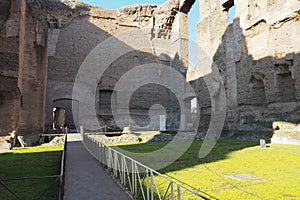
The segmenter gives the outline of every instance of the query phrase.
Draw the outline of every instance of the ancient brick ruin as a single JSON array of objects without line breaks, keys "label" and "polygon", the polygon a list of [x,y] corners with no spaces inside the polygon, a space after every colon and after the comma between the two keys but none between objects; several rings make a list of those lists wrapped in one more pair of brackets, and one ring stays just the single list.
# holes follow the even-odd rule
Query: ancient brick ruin
[{"label": "ancient brick ruin", "polygon": [[[74,82],[79,69],[86,56],[100,43],[113,36],[136,30],[149,30],[144,33],[155,48],[166,42],[174,52],[166,52],[162,50],[135,50],[113,61],[99,81],[97,90],[95,107],[100,125],[116,126],[112,118],[110,108],[114,102],[114,85],[126,72],[137,66],[151,62],[167,65],[182,73],[193,87],[197,95],[197,103],[200,113],[190,110],[192,97],[187,97],[185,101],[187,108],[184,112],[186,129],[193,128],[192,119],[195,114],[200,116],[199,131],[205,132],[209,123],[212,109],[212,101],[203,77],[220,73],[219,83],[224,82],[227,102],[225,132],[235,133],[245,131],[271,131],[273,121],[280,120],[295,122],[299,120],[300,80],[300,3],[296,0],[285,1],[281,0],[200,0],[200,21],[197,28],[200,61],[196,67],[187,71],[188,65],[188,13],[195,0],[170,0],[162,5],[139,5],[121,8],[117,10],[107,10],[71,0],[6,0],[0,2],[0,136],[6,136],[10,131],[18,129],[18,135],[23,135],[32,142],[36,141],[41,133],[51,130],[56,116],[57,125],[75,129],[75,125],[88,123],[88,117],[81,121],[78,99],[74,99],[72,95]],[[167,129],[178,129],[182,118],[176,98],[165,88],[150,84],[141,92],[137,91],[131,105],[132,120],[148,129],[158,129],[158,123],[148,127],[150,102],[162,103],[168,115],[167,122]],[[235,5],[236,13],[234,21],[230,24],[228,20],[228,10]],[[212,58],[213,63],[201,61],[201,52]],[[210,69],[205,75],[196,70],[203,65]],[[124,121],[124,127],[132,122],[122,118],[122,113],[117,116]],[[166,74],[159,74],[160,80],[169,80]],[[120,96],[123,91],[115,91]],[[153,91],[161,91],[153,96]],[[217,72],[214,71],[212,66],[216,66]],[[64,115],[63,123],[59,118]],[[161,114],[158,108],[157,115]]]},{"label": "ancient brick ruin", "polygon": [[[300,69],[300,43],[299,39],[300,29],[300,6],[299,1],[294,0],[290,1],[272,0],[255,1],[233,0],[224,1],[220,0],[210,0],[206,1],[200,1],[200,21],[197,26],[198,38],[198,44],[202,50],[212,57],[213,61],[218,67],[226,90],[227,102],[227,115],[224,129],[233,132],[254,131],[271,130],[273,121],[283,120],[293,122],[299,121]],[[188,76],[195,88],[197,88],[198,96],[205,96],[206,91],[202,85],[196,69],[193,69]],[[203,99],[201,111],[203,118],[202,125],[205,125],[206,119],[210,112],[210,103],[208,99]],[[228,10],[235,5],[236,7],[236,13],[232,25],[228,21]]]}]

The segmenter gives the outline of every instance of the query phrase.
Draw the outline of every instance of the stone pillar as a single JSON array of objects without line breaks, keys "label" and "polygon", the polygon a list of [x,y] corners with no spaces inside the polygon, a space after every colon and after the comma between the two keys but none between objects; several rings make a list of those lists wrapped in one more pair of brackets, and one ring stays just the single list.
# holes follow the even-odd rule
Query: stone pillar
[{"label": "stone pillar", "polygon": [[180,130],[185,130],[188,128],[186,126],[187,122],[186,118],[186,114],[181,114],[180,125]]},{"label": "stone pillar", "polygon": [[[184,13],[180,12],[178,12],[175,17],[172,28],[171,42],[171,46],[172,50],[176,51],[179,58],[180,63],[173,63],[174,66],[174,64],[179,67],[183,66],[187,68],[188,66],[188,15]],[[180,66],[177,65],[180,64]]]},{"label": "stone pillar", "polygon": [[19,73],[23,62],[22,58],[24,47],[24,26],[23,21],[25,17],[25,0],[9,0],[7,1],[1,1],[0,26],[1,26],[0,35],[0,104],[0,136],[7,136],[9,132],[16,130],[19,119],[19,115],[21,104],[21,96],[19,86],[19,81],[21,74]]},{"label": "stone pillar", "polygon": [[237,92],[237,79],[236,64],[240,59],[241,54],[242,44],[238,42],[236,42],[242,36],[242,30],[239,26],[238,21],[234,21],[232,25],[228,26],[223,42],[225,42],[226,56],[226,74],[223,75],[225,78],[227,89],[226,87],[227,107],[227,126],[229,130],[237,130],[239,125],[238,101]]},{"label": "stone pillar", "polygon": [[21,39],[24,46],[24,50],[20,54],[22,66],[20,64],[19,79],[19,83],[18,83],[22,97],[19,125],[20,129],[19,135],[25,136],[25,140],[30,144],[38,141],[39,137],[39,134],[43,133],[44,129],[45,113],[45,104],[47,73],[47,34],[47,30],[42,21],[44,19],[37,17],[42,14],[36,12],[42,12],[35,10],[35,14],[32,10],[27,9],[21,25],[21,29],[24,29],[24,38]]},{"label": "stone pillar", "polygon": [[221,44],[222,38],[229,23],[228,18],[227,11],[223,11],[222,2],[219,0],[200,0],[199,7],[200,5],[200,20],[197,26],[197,42],[200,48],[199,53],[204,52],[212,58]]},{"label": "stone pillar", "polygon": [[56,108],[55,113],[55,128],[63,129],[62,128],[64,127],[65,123],[65,109],[63,108]]},{"label": "stone pillar", "polygon": [[166,131],[166,115],[160,115],[160,131]]},{"label": "stone pillar", "polygon": [[[198,78],[214,76],[219,81],[208,83],[211,89],[210,92],[213,97],[211,101],[213,109],[218,110],[220,106],[224,103],[220,95],[219,91],[221,84],[221,77],[223,82],[227,84],[227,88],[231,88],[226,91],[230,106],[229,115],[233,117],[234,115],[234,124],[238,116],[236,112],[237,104],[237,91],[236,68],[235,62],[236,60],[234,53],[236,53],[234,49],[236,47],[234,42],[238,38],[234,38],[232,25],[229,25],[228,10],[233,4],[233,0],[200,0],[199,7],[200,5],[200,20],[197,26],[197,43],[199,48],[198,51],[198,66],[196,66],[196,70],[200,72]],[[226,34],[230,26],[231,34]],[[222,69],[225,69],[225,73],[222,73]],[[233,38],[226,38],[226,35],[231,37]]]}]

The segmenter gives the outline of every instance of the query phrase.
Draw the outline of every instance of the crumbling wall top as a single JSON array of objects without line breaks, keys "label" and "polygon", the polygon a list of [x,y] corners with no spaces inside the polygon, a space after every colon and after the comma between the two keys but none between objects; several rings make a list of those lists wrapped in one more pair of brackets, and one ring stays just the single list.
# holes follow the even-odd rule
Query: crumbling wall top
[{"label": "crumbling wall top", "polygon": [[82,16],[89,16],[95,18],[99,18],[111,20],[115,25],[120,26],[143,28],[170,30],[172,29],[172,24],[174,20],[175,16],[178,12],[183,12],[187,13],[195,1],[196,0],[167,0],[164,4],[158,5],[151,5],[147,4],[143,5],[137,5],[127,6],[119,9],[113,10],[109,10],[96,6],[89,5],[75,0],[34,0],[39,2],[43,10],[46,14],[48,23],[51,24],[53,21],[58,23],[57,27],[61,28],[71,22],[74,18]]}]

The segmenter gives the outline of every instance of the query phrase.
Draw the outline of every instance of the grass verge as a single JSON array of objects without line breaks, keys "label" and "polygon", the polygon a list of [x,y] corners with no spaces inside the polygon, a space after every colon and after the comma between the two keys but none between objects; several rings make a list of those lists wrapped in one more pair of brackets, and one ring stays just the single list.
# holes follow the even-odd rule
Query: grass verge
[{"label": "grass verge", "polygon": [[[38,146],[38,147],[22,148],[15,149],[8,153],[4,153],[0,154],[0,180],[13,178],[34,177],[60,175],[60,165],[63,146]],[[11,199],[18,199],[10,193],[8,189],[17,195],[20,199],[25,200],[45,199],[50,200],[58,199],[59,179],[55,178],[35,179],[31,179],[19,180],[7,180],[0,182],[5,185],[0,185],[0,199],[10,200]]]},{"label": "grass verge", "polygon": [[[260,148],[257,142],[243,141],[226,138],[220,140],[208,156],[202,159],[198,158],[199,149],[202,143],[201,141],[194,141],[188,150],[182,156],[169,166],[159,171],[183,183],[200,192],[206,193],[213,199],[300,199],[300,146],[292,145],[283,145],[269,144],[267,148]],[[150,152],[166,145],[166,142],[150,143],[122,146],[119,147],[132,152]],[[167,185],[161,187],[162,191],[166,189]],[[159,177],[156,182],[160,182]]]}]

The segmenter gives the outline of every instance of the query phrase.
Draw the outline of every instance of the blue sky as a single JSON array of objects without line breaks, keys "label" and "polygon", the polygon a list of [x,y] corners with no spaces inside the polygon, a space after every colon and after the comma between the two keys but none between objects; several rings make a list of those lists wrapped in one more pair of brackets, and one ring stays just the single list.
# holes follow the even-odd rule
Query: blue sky
[{"label": "blue sky", "polygon": [[[93,5],[99,6],[106,9],[115,9],[130,5],[141,4],[156,4],[158,5],[163,3],[167,1],[168,0],[80,0],[80,1]],[[196,26],[199,21],[199,0],[196,0],[195,4],[194,4],[189,13],[189,39],[190,37],[189,49],[190,55],[197,55],[193,52],[195,52],[197,48],[195,44],[196,38]],[[232,21],[233,16],[235,12],[235,7],[232,7],[234,8],[229,10],[230,21]],[[191,63],[195,63],[196,59],[197,58],[191,57],[190,58]]]}]

